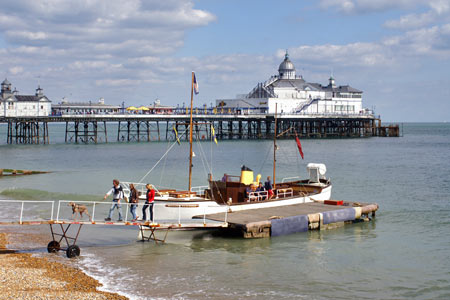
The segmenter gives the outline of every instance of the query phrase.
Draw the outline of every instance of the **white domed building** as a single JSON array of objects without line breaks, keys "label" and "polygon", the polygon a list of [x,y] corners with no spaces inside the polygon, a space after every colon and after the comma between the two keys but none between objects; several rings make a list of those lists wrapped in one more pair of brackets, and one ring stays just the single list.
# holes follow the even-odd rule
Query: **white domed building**
[{"label": "white domed building", "polygon": [[1,84],[0,103],[0,116],[7,117],[26,117],[47,116],[51,114],[51,102],[43,93],[43,91],[39,85],[36,91],[35,95],[19,95],[17,90],[12,91],[11,84],[6,78]]},{"label": "white domed building", "polygon": [[271,76],[265,83],[258,83],[256,87],[249,93],[244,95],[239,95],[234,99],[216,99],[216,105],[225,109],[230,108],[230,109],[252,114],[266,113],[271,114],[275,113],[275,107],[277,104],[277,112],[285,114],[306,114],[310,115],[321,114],[335,114],[339,115],[346,114],[360,114],[365,111],[362,106],[362,91],[351,87],[349,85],[341,86],[336,86],[334,77],[330,77],[328,85],[324,86],[318,83],[309,83],[304,80],[302,76],[297,76],[295,67],[286,51],[285,57],[279,66],[278,71],[278,75]]}]

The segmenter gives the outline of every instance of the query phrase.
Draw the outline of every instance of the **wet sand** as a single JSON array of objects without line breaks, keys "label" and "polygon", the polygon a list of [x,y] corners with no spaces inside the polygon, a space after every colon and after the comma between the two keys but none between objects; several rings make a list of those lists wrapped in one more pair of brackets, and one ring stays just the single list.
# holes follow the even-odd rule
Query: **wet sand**
[{"label": "wet sand", "polygon": [[[49,258],[34,256],[30,253],[14,252],[16,251],[6,248],[12,238],[12,233],[4,232],[0,229],[0,300],[7,299],[96,299],[128,300],[128,298],[117,294],[105,292],[96,289],[102,285],[98,281],[88,276],[80,270],[67,264],[49,260]],[[31,234],[29,237],[33,238]]]}]

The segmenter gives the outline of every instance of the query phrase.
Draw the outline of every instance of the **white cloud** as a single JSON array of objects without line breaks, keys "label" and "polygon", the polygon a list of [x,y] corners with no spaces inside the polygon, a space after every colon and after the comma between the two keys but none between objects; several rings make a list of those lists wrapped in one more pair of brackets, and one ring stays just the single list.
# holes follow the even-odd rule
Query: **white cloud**
[{"label": "white cloud", "polygon": [[442,58],[450,58],[450,24],[445,24],[440,26],[436,26],[408,31],[404,35],[388,38],[382,42],[384,45],[392,49],[392,51],[398,53],[399,59],[402,56],[418,56]]},{"label": "white cloud", "polygon": [[[127,1],[117,0],[48,0],[44,1],[20,0],[3,2],[0,14],[0,32],[2,40],[2,60],[0,66],[13,74],[34,78],[39,75],[55,81],[55,85],[62,80],[70,78],[73,82],[94,82],[98,86],[114,86],[129,85],[128,78],[137,84],[150,80],[158,83],[157,75],[147,68],[154,68],[164,71],[168,69],[161,60],[162,57],[172,54],[183,46],[186,32],[191,29],[209,24],[217,18],[209,12],[195,8],[192,0],[131,0]],[[173,66],[172,72],[182,72],[183,68]],[[150,76],[151,78],[140,78],[138,76]]]},{"label": "white cloud", "polygon": [[418,4],[427,3],[427,0],[363,0],[320,0],[320,6],[324,9],[335,8],[339,11],[348,14],[368,13],[375,12],[385,11],[391,9],[400,8],[404,9],[413,7]]},{"label": "white cloud", "polygon": [[417,28],[425,26],[429,24],[434,21],[434,16],[432,13],[428,12],[427,13],[419,14],[411,14],[400,17],[400,19],[396,20],[391,20],[387,21],[384,25],[389,28],[398,29],[408,29]]},{"label": "white cloud", "polygon": [[22,73],[24,71],[23,67],[19,66],[15,66],[15,67],[8,68],[10,69],[8,70],[10,74],[15,75]]},{"label": "white cloud", "polygon": [[[364,66],[366,67],[384,65],[391,62],[387,49],[380,44],[374,43],[353,43],[345,45],[326,45],[306,46],[302,46],[290,49],[289,52],[293,58],[297,58],[312,64],[340,65],[345,66]],[[279,49],[278,56],[284,51]]]},{"label": "white cloud", "polygon": [[358,14],[391,10],[415,11],[413,13],[405,14],[396,19],[386,21],[383,27],[404,31],[394,36],[387,36],[378,42],[364,43],[356,43],[345,45],[315,46],[297,49],[301,54],[314,57],[316,54],[333,63],[340,63],[347,61],[348,65],[374,66],[398,63],[406,58],[411,57],[423,56],[445,58],[450,57],[450,40],[447,30],[450,25],[450,0],[401,0],[397,1],[385,0],[321,0],[320,4],[322,8],[329,9],[333,8],[345,14]]},{"label": "white cloud", "polygon": [[[100,0],[70,1],[51,0],[45,1],[18,0],[4,5],[0,14],[0,30],[4,32],[5,41],[13,46],[25,46],[80,49],[107,52],[108,49],[115,50],[122,45],[132,44],[134,51],[120,52],[121,56],[129,54],[130,58],[137,53],[136,49],[143,48],[157,53],[160,46],[164,51],[173,52],[183,44],[176,41],[182,40],[187,29],[206,25],[215,20],[215,16],[206,11],[194,9],[192,1],[171,1],[163,6],[156,0],[145,1],[139,0],[122,1],[117,0],[105,1]],[[46,44],[41,43],[46,40]]]},{"label": "white cloud", "polygon": [[450,2],[447,0],[433,0],[428,2],[433,11],[438,15],[447,14],[450,10]]},{"label": "white cloud", "polygon": [[124,86],[136,86],[140,84],[141,82],[136,80],[126,79],[104,79],[100,80],[96,80],[95,83],[98,86],[119,86],[117,87]]},{"label": "white cloud", "polygon": [[6,35],[10,37],[21,38],[26,39],[31,41],[36,40],[44,40],[48,38],[48,34],[44,32],[41,31],[37,32],[28,31],[24,30],[20,31],[11,30],[6,32]]},{"label": "white cloud", "polygon": [[387,21],[384,25],[389,28],[405,30],[419,28],[421,28],[430,24],[435,24],[439,21],[449,19],[450,7],[450,1],[446,0],[434,0],[427,3],[429,10],[423,13],[419,14],[415,13],[402,16],[396,20],[391,20]]},{"label": "white cloud", "polygon": [[[256,84],[276,74],[285,52],[281,49],[274,55],[227,54],[206,56],[201,58],[172,55],[184,46],[186,31],[215,22],[216,17],[207,11],[196,9],[193,0],[132,0],[128,1],[118,0],[48,0],[44,1],[17,0],[4,2],[0,13],[1,55],[0,68],[8,71],[10,81],[22,91],[27,85],[37,86],[37,77],[40,76],[41,84],[52,101],[57,102],[62,96],[72,94],[75,100],[94,99],[103,96],[109,104],[125,101],[129,104],[150,102],[158,96],[166,104],[180,104],[189,98],[189,82],[191,70],[195,70],[201,86],[201,93],[197,99],[209,103],[217,98],[234,97],[236,93],[248,93]],[[450,58],[450,39],[449,0],[399,0],[320,0],[321,7],[346,14],[345,18],[353,18],[347,14],[363,14],[393,10],[403,12],[399,18],[385,22],[385,28],[401,30],[391,37],[387,35],[379,40],[359,42],[352,38],[352,42],[300,45],[289,48],[289,52],[299,74],[303,74],[308,81],[324,83],[331,69],[339,72],[339,84],[348,84],[366,90],[362,78],[384,78],[385,73],[396,68],[401,69],[416,64],[419,68],[422,61],[435,58],[444,60]],[[383,88],[388,91],[390,82],[382,82],[377,86],[376,93]]]}]

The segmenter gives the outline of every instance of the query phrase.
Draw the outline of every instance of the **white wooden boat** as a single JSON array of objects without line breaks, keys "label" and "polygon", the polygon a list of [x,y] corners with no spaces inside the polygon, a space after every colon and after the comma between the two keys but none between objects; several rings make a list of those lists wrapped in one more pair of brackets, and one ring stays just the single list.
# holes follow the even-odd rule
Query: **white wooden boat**
[{"label": "white wooden boat", "polygon": [[[287,179],[275,184],[274,195],[272,199],[268,199],[268,192],[251,192],[247,196],[245,192],[249,185],[241,182],[242,176],[228,176],[226,181],[217,181],[209,180],[209,186],[192,188],[191,192],[172,189],[159,189],[154,185],[156,194],[154,212],[155,222],[173,220],[188,220],[195,216],[199,216],[227,211],[231,212],[252,209],[272,207],[311,202],[314,200],[326,200],[330,199],[332,186],[330,180],[325,177],[326,167],[322,164],[308,164],[307,169],[310,176],[309,179],[301,180],[295,180],[296,178]],[[145,184],[139,183],[133,183],[140,194],[140,203],[145,202]],[[129,186],[130,182],[121,182],[126,196],[129,195]]]}]

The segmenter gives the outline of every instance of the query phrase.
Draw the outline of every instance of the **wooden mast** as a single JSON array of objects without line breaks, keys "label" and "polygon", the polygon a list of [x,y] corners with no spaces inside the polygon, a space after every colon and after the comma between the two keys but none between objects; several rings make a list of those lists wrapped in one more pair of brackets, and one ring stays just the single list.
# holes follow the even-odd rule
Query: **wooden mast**
[{"label": "wooden mast", "polygon": [[193,98],[194,78],[194,73],[192,70],[191,83],[191,96],[190,117],[190,123],[189,127],[190,135],[189,142],[190,142],[189,163],[189,176],[188,191],[188,195],[190,198],[192,183],[192,167],[193,147],[193,125],[192,127],[193,119]]},{"label": "wooden mast", "polygon": [[276,186],[276,155],[277,147],[276,143],[277,133],[277,103],[275,103],[275,115],[274,134],[274,143],[273,162],[273,190],[275,190]]}]

